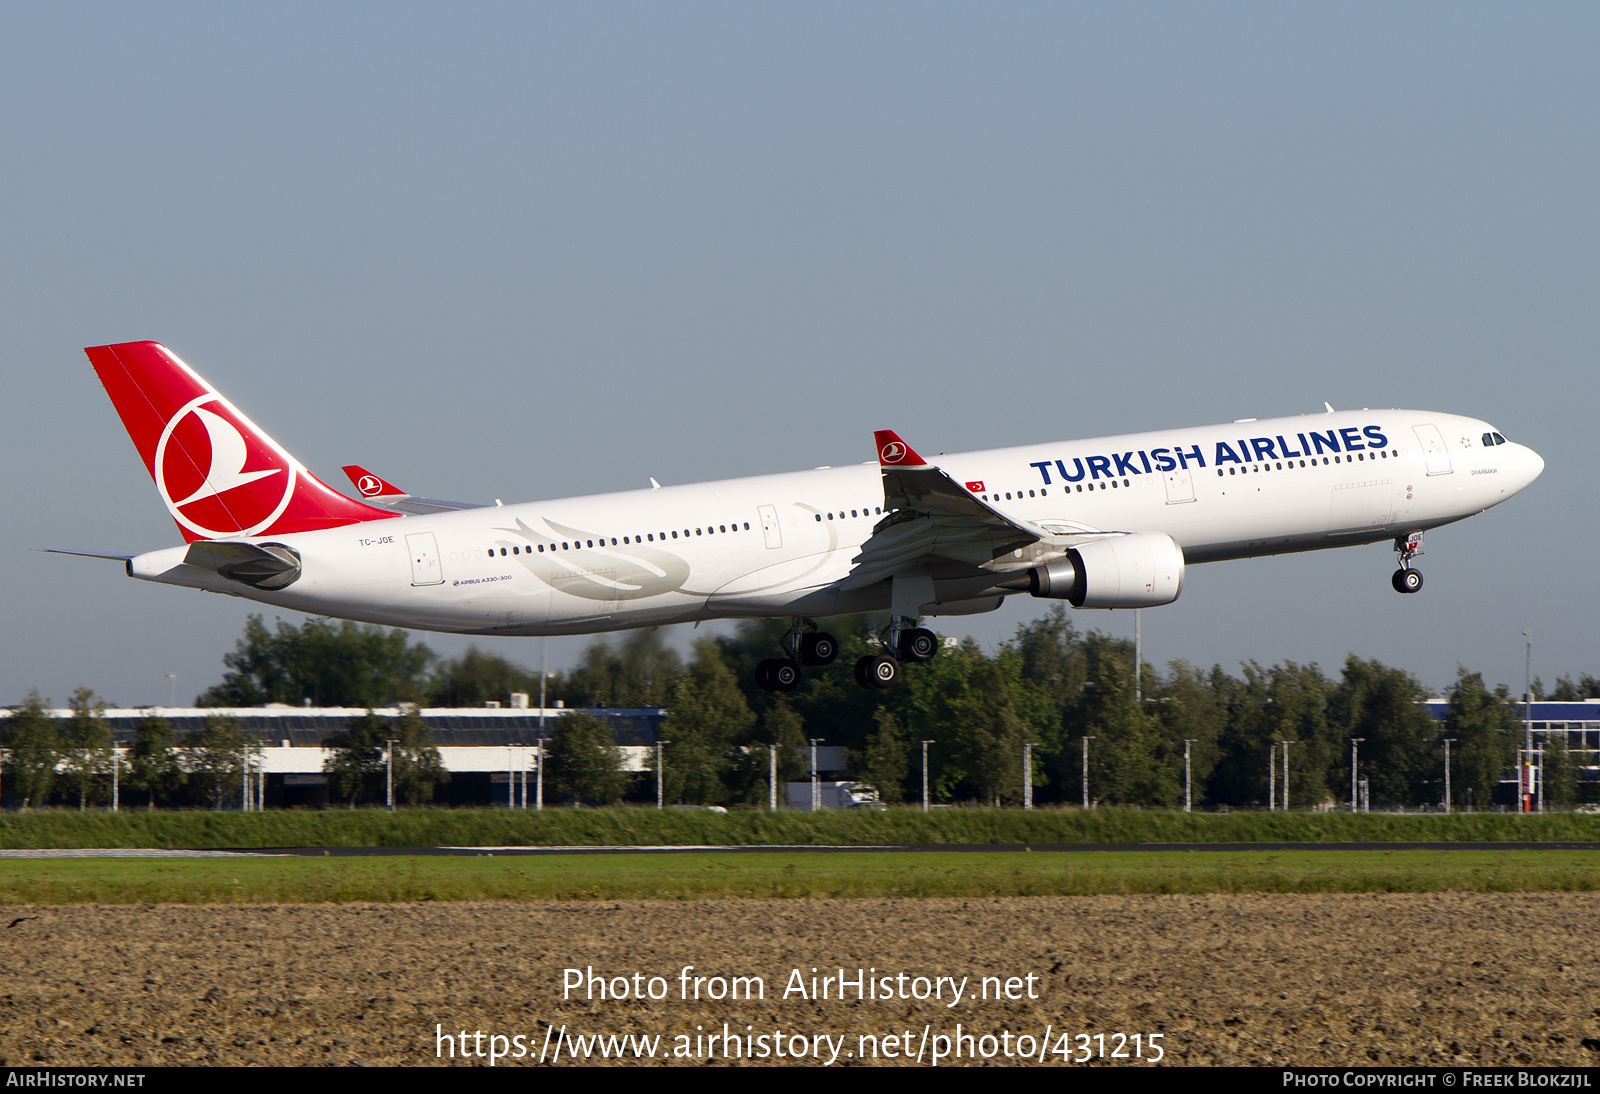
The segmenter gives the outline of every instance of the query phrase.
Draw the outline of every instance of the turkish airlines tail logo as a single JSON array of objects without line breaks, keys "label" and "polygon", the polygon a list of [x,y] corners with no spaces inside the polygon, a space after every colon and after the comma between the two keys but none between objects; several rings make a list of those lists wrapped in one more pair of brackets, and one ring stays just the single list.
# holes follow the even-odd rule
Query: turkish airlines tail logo
[{"label": "turkish airlines tail logo", "polygon": [[146,465],[160,494],[187,541],[294,533],[398,516],[346,498],[322,483],[171,352],[151,341],[90,348],[86,351]]}]

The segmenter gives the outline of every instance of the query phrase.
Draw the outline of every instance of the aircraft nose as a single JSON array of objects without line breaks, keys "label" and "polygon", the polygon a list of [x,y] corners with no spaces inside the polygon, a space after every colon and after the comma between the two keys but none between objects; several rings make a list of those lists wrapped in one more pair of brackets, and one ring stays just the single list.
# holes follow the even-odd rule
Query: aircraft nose
[{"label": "aircraft nose", "polygon": [[1545,467],[1545,462],[1540,455],[1531,449],[1524,446],[1523,451],[1525,455],[1524,485],[1530,484],[1539,477]]}]

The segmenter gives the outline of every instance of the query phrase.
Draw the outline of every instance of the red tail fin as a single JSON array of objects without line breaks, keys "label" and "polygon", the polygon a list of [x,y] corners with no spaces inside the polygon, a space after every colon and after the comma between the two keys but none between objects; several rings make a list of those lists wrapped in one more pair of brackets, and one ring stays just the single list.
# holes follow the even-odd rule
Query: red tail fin
[{"label": "red tail fin", "polygon": [[394,517],[399,514],[358,503],[326,486],[166,348],[152,341],[89,348],[85,350],[186,541],[287,534]]}]

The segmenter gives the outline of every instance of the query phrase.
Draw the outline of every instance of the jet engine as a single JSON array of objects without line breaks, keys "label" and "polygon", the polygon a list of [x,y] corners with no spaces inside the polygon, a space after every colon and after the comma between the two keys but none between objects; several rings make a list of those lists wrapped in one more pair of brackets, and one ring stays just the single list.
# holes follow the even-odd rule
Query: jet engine
[{"label": "jet engine", "polygon": [[1165,533],[1131,533],[1094,541],[1068,551],[1064,558],[1029,570],[1023,575],[1002,584],[1002,588],[1025,589],[1034,597],[1067,600],[1076,608],[1134,608],[1163,605],[1175,601],[1181,593],[1185,565],[1181,547]]}]

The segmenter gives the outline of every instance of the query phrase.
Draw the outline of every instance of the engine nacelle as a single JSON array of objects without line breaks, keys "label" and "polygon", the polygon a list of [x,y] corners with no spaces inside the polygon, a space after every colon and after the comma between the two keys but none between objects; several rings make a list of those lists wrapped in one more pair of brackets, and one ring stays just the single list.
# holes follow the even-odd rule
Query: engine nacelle
[{"label": "engine nacelle", "polygon": [[1102,608],[1134,608],[1163,605],[1175,601],[1181,593],[1185,565],[1182,550],[1170,536],[1163,533],[1132,533],[1095,541],[1068,551],[1064,558],[1028,571],[1028,590],[1034,597],[1067,600],[1075,607]]}]

